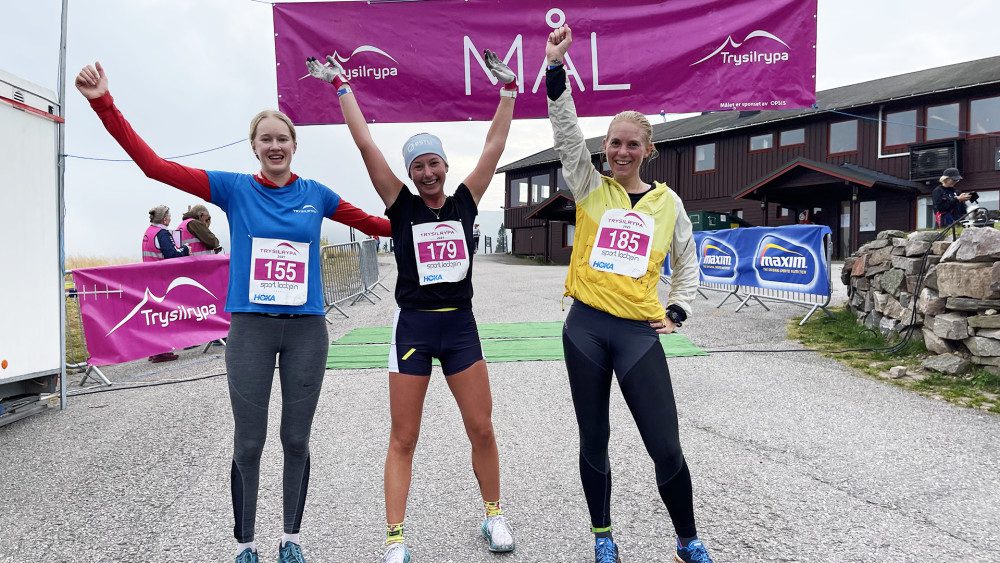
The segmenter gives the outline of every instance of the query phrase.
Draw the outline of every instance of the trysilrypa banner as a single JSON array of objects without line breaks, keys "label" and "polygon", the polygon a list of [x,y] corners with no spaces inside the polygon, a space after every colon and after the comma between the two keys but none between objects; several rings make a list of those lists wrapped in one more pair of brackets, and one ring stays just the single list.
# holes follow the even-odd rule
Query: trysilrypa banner
[{"label": "trysilrypa banner", "polygon": [[150,262],[73,270],[73,276],[80,308],[90,364],[100,366],[125,362],[227,337],[230,323],[230,315],[224,311],[228,286],[229,259],[228,255],[207,255]]},{"label": "trysilrypa banner", "polygon": [[427,0],[410,2],[330,2],[278,3],[273,6],[279,107],[298,124],[343,123],[336,94],[330,86],[307,76],[305,58],[333,55],[346,69],[367,118],[375,122],[417,122],[491,119],[496,109],[498,85],[483,63],[483,49],[494,50],[517,74],[520,89],[515,118],[539,118],[547,116],[544,77],[547,64],[544,53],[548,34],[561,24],[572,27],[574,41],[564,63],[580,116],[612,115],[626,108],[648,114],[725,110],[760,110],[810,107],[815,101],[816,33],[816,0],[632,0],[606,1],[564,0],[556,3],[534,0]]},{"label": "trysilrypa banner", "polygon": [[[832,233],[829,227],[820,225],[792,225],[777,227],[759,227],[693,232],[697,250],[700,279],[701,283],[717,283],[828,296],[830,287],[827,271],[829,267],[824,239]],[[671,275],[667,260],[664,267],[664,275]]]}]

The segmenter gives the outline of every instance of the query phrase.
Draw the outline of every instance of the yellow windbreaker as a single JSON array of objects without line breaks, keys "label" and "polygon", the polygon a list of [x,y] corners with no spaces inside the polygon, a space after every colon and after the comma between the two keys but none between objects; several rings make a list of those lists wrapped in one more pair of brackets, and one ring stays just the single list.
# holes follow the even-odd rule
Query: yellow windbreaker
[{"label": "yellow windbreaker", "polygon": [[556,149],[562,163],[563,174],[576,200],[576,223],[572,255],[566,282],[565,294],[590,306],[621,318],[640,320],[662,320],[665,316],[665,307],[659,300],[657,289],[663,262],[667,253],[671,255],[672,276],[667,305],[678,304],[689,316],[698,285],[698,266],[691,224],[679,196],[663,183],[653,182],[653,188],[638,203],[634,210],[653,217],[654,228],[647,272],[639,278],[601,271],[591,267],[589,260],[602,216],[608,209],[633,209],[627,193],[618,182],[597,172],[577,121],[575,106],[568,87],[556,101],[548,100],[549,117],[553,128]]}]

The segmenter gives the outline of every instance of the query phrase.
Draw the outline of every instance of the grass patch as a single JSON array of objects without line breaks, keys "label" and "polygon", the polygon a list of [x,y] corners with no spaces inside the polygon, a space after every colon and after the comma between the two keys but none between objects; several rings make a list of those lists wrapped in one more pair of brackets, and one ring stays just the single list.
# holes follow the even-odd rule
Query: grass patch
[{"label": "grass patch", "polygon": [[[884,350],[896,343],[899,339],[888,339],[879,332],[870,330],[857,323],[855,316],[849,309],[831,309],[834,318],[823,317],[808,322],[803,326],[798,326],[798,318],[789,322],[788,329],[789,338],[793,339],[866,374],[921,393],[927,396],[939,398],[958,405],[988,410],[1000,414],[1000,376],[978,368],[966,376],[950,376],[922,370],[919,364],[929,355],[922,342],[912,340],[897,351]],[[910,374],[917,374],[900,379],[885,379],[883,374],[895,366],[905,366]],[[845,353],[838,351],[862,349]]]}]

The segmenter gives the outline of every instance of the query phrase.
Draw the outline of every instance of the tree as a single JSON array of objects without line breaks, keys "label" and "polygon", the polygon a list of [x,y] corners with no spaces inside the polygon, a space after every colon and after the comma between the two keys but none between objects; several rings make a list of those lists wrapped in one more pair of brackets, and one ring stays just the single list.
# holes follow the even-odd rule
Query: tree
[{"label": "tree", "polygon": [[497,239],[494,248],[496,253],[508,253],[507,243],[507,239],[505,226],[502,222],[499,228]]}]

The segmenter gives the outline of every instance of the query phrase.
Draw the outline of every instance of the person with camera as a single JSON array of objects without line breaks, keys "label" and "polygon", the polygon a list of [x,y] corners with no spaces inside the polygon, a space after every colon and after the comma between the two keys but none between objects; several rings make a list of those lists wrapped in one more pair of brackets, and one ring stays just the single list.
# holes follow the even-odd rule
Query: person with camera
[{"label": "person with camera", "polygon": [[965,205],[967,201],[979,199],[976,192],[956,194],[955,185],[963,178],[957,168],[947,168],[939,180],[939,185],[931,192],[935,218],[935,227],[942,228],[951,225],[965,214]]}]

